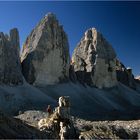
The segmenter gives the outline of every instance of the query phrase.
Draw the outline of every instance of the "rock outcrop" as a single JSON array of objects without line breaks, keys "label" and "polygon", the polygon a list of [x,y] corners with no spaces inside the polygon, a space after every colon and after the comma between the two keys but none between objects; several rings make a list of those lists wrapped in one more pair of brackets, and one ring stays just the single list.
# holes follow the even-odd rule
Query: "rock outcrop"
[{"label": "rock outcrop", "polygon": [[11,30],[10,31],[10,36],[6,35],[5,36],[3,32],[0,32],[0,84],[13,85],[18,85],[23,83],[23,77],[22,77],[20,61],[19,52],[20,47],[19,40],[19,34],[17,29],[15,28]]},{"label": "rock outcrop", "polygon": [[41,131],[45,131],[46,132],[50,131],[51,139],[62,139],[60,140],[69,139],[75,139],[77,135],[76,136],[76,131],[74,127],[73,123],[70,116],[70,101],[68,96],[63,96],[59,98],[59,105],[55,110],[52,115],[47,118],[42,119],[38,122],[38,126]]},{"label": "rock outcrop", "polygon": [[117,80],[123,84],[131,88],[135,89],[136,87],[134,76],[132,72],[132,69],[128,67],[127,69],[119,60],[116,60],[116,66]]},{"label": "rock outcrop", "polygon": [[49,136],[45,133],[41,132],[36,128],[30,125],[25,123],[24,121],[14,118],[10,116],[8,116],[0,110],[0,139],[48,139]]},{"label": "rock outcrop", "polygon": [[21,57],[22,66],[23,74],[25,78],[30,84],[37,85],[50,85],[62,82],[67,80],[69,76],[69,46],[67,36],[63,29],[62,25],[59,25],[59,23],[54,14],[50,13],[48,15],[43,18],[27,38],[25,43],[24,43],[22,52]]},{"label": "rock outcrop", "polygon": [[85,83],[91,86],[95,86],[99,88],[107,88],[115,86],[117,84],[116,73],[116,68],[115,70],[116,62],[116,54],[113,48],[112,47],[105,39],[102,35],[102,34],[98,32],[95,28],[92,28],[86,31],[84,36],[81,40],[77,47],[76,47],[72,56],[72,62],[71,62],[74,70],[76,74],[77,79],[83,84]]}]

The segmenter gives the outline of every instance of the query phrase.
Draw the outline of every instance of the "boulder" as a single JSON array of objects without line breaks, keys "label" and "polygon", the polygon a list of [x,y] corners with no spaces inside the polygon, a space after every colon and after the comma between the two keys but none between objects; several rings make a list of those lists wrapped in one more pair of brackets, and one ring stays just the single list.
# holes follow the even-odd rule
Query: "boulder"
[{"label": "boulder", "polygon": [[116,54],[113,48],[112,47],[103,36],[102,34],[98,32],[95,28],[91,28],[86,31],[84,36],[81,40],[80,42],[75,49],[73,54],[72,56],[72,60],[71,64],[74,68],[74,70],[76,74],[77,79],[80,83],[85,84],[85,83],[91,86],[95,86],[99,88],[109,88],[114,86],[117,84],[116,73],[115,64],[116,66]]},{"label": "boulder", "polygon": [[20,51],[19,36],[18,30],[15,28],[11,30],[10,31],[10,35],[4,35],[4,33],[2,32],[0,32],[0,84],[13,85],[19,85],[23,83],[23,79],[21,69],[20,59],[19,55]]},{"label": "boulder", "polygon": [[27,37],[26,41],[23,46],[21,57],[22,67],[23,74],[28,83],[35,85],[39,85],[43,86],[47,85],[51,85],[63,82],[63,81],[67,81],[69,76],[69,58],[70,60],[69,51],[69,45],[66,33],[64,31],[62,25],[60,25],[54,14],[50,13],[44,17],[39,23],[32,31],[30,35]]}]

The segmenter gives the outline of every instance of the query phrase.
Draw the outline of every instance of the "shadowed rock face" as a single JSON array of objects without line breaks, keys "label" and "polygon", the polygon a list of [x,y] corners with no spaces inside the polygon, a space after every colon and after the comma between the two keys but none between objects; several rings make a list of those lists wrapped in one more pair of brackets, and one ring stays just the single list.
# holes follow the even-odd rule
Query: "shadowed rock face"
[{"label": "shadowed rock face", "polygon": [[112,87],[116,85],[117,84],[116,75],[115,64],[116,66],[116,54],[113,48],[112,47],[98,31],[94,28],[93,28],[86,31],[84,36],[81,40],[77,47],[76,47],[72,56],[72,65],[75,72],[78,80],[82,83],[86,83],[91,86],[95,86],[99,88],[108,87]]},{"label": "shadowed rock face", "polygon": [[126,68],[118,59],[116,62],[116,68],[117,76],[117,80],[123,84],[133,89],[136,89],[136,85],[133,73],[132,74],[132,69],[130,68]]},{"label": "shadowed rock face", "polygon": [[47,139],[49,136],[49,134],[45,133],[45,134],[41,132],[34,127],[29,125],[30,124],[26,124],[25,122],[18,119],[14,118],[10,116],[10,117],[5,114],[0,110],[0,125],[1,123],[0,128],[0,139]]},{"label": "shadowed rock face", "polygon": [[22,52],[21,57],[22,66],[23,70],[23,74],[25,78],[30,84],[39,85],[49,85],[59,83],[63,81],[68,80],[67,79],[69,75],[69,46],[67,36],[63,29],[63,28],[59,23],[54,14],[50,13],[42,19],[37,26],[33,29],[31,33],[27,38],[25,43],[24,43]]},{"label": "shadowed rock face", "polygon": [[10,31],[10,36],[6,35],[4,35],[1,31],[0,34],[0,84],[14,85],[18,85],[23,83],[23,79],[22,77],[20,61],[19,54],[19,34],[17,29],[15,28],[11,30]]}]

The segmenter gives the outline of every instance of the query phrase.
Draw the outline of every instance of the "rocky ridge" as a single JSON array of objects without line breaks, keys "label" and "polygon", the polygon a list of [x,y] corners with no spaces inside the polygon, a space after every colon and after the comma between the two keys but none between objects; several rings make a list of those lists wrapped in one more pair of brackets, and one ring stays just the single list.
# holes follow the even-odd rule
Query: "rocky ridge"
[{"label": "rocky ridge", "polygon": [[[0,77],[0,100],[1,107],[9,111],[10,109],[12,113],[21,110],[27,109],[43,107],[47,104],[55,104],[58,96],[67,95],[71,97],[73,106],[72,111],[77,115],[88,118],[89,116],[96,119],[104,119],[112,117],[117,118],[139,118],[140,95],[135,86],[135,81],[132,73],[132,69],[127,69],[121,62],[117,61],[116,54],[114,50],[101,33],[99,33],[94,27],[86,31],[84,36],[76,48],[72,57],[71,66],[69,63],[69,48],[67,36],[62,27],[59,23],[54,14],[50,13],[42,19],[27,38],[22,51],[21,58],[21,62],[19,56],[19,37],[17,29],[10,30],[10,36],[0,33]],[[37,116],[33,119],[27,118],[28,114],[20,115],[21,121],[24,115],[26,116],[24,124],[15,126],[16,124],[15,119],[11,119],[6,116],[1,119],[4,124],[0,127],[1,131],[0,136],[1,138],[40,138],[44,137],[37,134],[36,136],[32,135],[33,129],[25,131],[30,126],[23,127],[26,122],[31,125],[33,124],[35,119],[37,123],[41,117],[39,111]],[[88,128],[83,131],[79,128],[77,130],[82,136],[81,138],[123,138],[138,138],[138,133],[134,130],[130,131],[122,129],[112,126],[106,127],[98,122],[97,127]],[[65,130],[67,127],[63,121],[61,121],[61,139],[65,138]],[[45,138],[53,138],[48,136],[48,129],[46,129]],[[76,83],[67,82],[69,78]],[[7,128],[9,136],[4,135]],[[22,85],[17,87],[9,87],[12,85]],[[23,82],[23,78],[22,73],[27,80]],[[18,129],[21,125],[25,130]],[[55,131],[54,130],[50,130],[49,134]],[[119,135],[123,130],[123,136]],[[40,86],[45,86],[42,90]],[[64,110],[60,106],[59,110]],[[25,133],[25,137],[20,136]],[[22,72],[21,69],[20,62],[22,65]],[[38,87],[38,88],[31,86],[34,85]],[[6,125],[6,129],[2,126]],[[44,117],[47,117],[44,112]],[[101,91],[97,88],[103,89]],[[31,83],[30,85],[25,82]],[[63,82],[63,84],[57,84]],[[82,109],[78,108],[82,106]],[[81,123],[84,123],[83,119]],[[28,122],[30,119],[31,123]],[[54,113],[54,118],[56,119]],[[119,83],[123,83],[123,85]],[[54,86],[47,86],[52,85]]]},{"label": "rocky ridge", "polygon": [[[55,15],[51,13],[47,14],[32,31],[30,35],[27,37],[26,41],[23,46],[21,56],[21,63],[19,56],[19,36],[17,28],[10,31],[10,36],[0,33],[1,58],[0,76],[1,74],[0,82],[9,85],[18,85],[23,83],[23,76],[29,84],[39,86],[43,86],[52,85],[67,81],[70,79],[73,82],[79,82],[84,85],[94,86],[98,88],[108,88],[116,86],[118,81],[131,88],[136,89],[135,80],[131,68],[127,69],[117,58],[116,54],[113,48],[103,36],[103,35],[94,28],[89,29],[85,32],[84,36],[76,47],[72,56],[71,65],[70,63],[69,50],[69,46],[67,36],[63,29],[62,25],[60,25]],[[22,73],[21,70],[21,64],[22,66]]]}]

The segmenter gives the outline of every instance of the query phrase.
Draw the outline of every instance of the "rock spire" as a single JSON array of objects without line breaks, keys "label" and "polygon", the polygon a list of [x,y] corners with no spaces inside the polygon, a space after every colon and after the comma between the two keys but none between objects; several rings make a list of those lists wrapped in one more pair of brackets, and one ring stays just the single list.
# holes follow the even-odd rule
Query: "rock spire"
[{"label": "rock spire", "polygon": [[102,34],[98,32],[95,28],[91,28],[86,31],[83,38],[81,40],[75,49],[73,54],[72,57],[72,62],[71,62],[75,72],[78,80],[82,83],[85,83],[91,86],[95,86],[99,88],[102,88],[107,87],[107,88],[115,86],[117,83],[115,66],[116,64],[116,54],[113,48],[112,47],[103,36]]},{"label": "rock spire", "polygon": [[20,59],[19,54],[20,47],[19,40],[19,34],[17,29],[15,28],[11,30],[10,31],[10,35],[6,35],[2,32],[0,32],[0,82],[1,84],[12,85],[18,85],[23,83],[23,79],[21,71]]},{"label": "rock spire", "polygon": [[66,33],[64,31],[62,25],[60,25],[54,14],[50,13],[44,17],[39,23],[32,31],[30,35],[27,38],[25,43],[24,43],[22,52],[21,57],[22,66],[23,74],[25,78],[30,84],[37,85],[51,85],[59,83],[67,80],[69,76],[69,45]]}]

